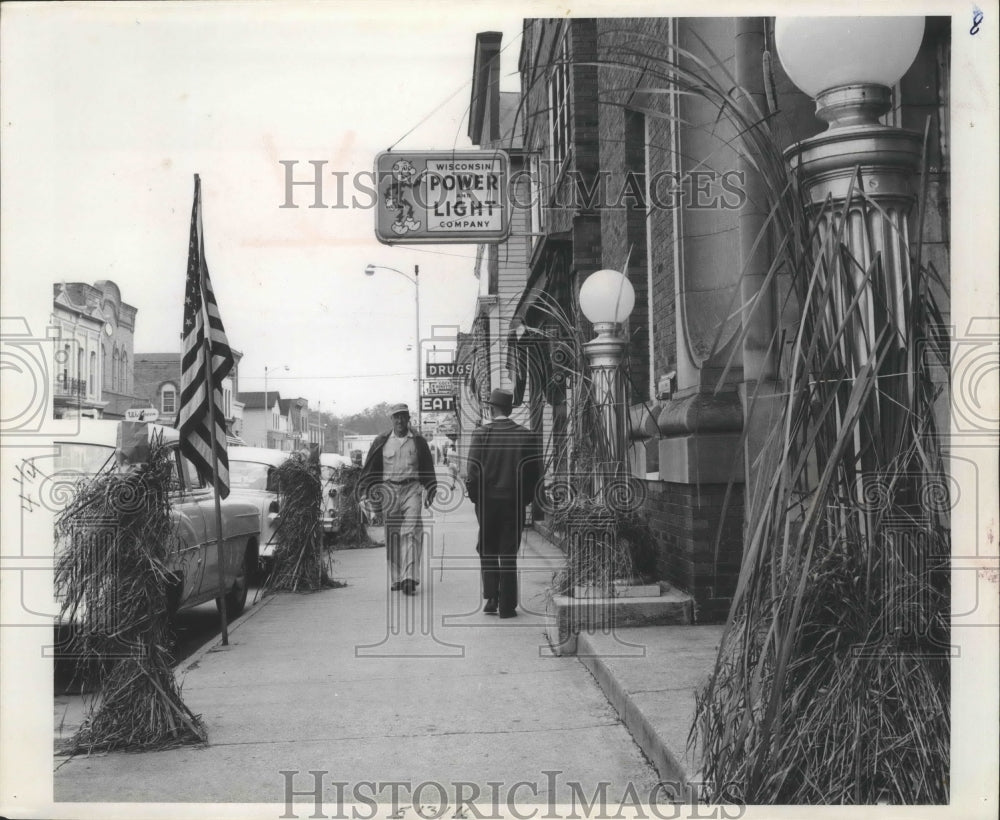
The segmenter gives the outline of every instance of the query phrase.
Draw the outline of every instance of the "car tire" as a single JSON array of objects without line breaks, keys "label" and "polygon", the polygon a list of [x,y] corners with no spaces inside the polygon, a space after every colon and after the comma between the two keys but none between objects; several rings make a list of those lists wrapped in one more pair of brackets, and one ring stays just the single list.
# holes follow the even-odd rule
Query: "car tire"
[{"label": "car tire", "polygon": [[232,619],[238,616],[244,611],[248,594],[250,580],[253,570],[252,563],[255,552],[252,544],[248,544],[244,554],[240,573],[234,581],[233,585],[223,599],[226,610],[227,619]]}]

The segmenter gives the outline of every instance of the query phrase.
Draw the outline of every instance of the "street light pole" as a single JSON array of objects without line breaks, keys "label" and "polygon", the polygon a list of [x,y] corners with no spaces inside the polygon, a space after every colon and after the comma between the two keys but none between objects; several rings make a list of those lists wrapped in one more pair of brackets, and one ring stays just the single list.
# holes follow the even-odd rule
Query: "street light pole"
[{"label": "street light pole", "polygon": [[627,401],[621,367],[627,343],[622,334],[622,324],[628,319],[635,302],[634,290],[627,277],[618,271],[602,270],[592,274],[584,281],[579,294],[581,310],[593,325],[597,336],[583,345],[589,366],[606,439],[606,460],[596,476],[598,487],[608,486],[608,479],[624,473],[627,448]]},{"label": "street light pole", "polygon": [[416,318],[415,329],[416,380],[415,393],[416,400],[415,409],[418,430],[422,430],[421,405],[421,366],[420,343],[420,311],[419,288],[419,266],[414,264],[415,306],[415,314]]},{"label": "street light pole", "polygon": [[415,330],[414,345],[416,361],[415,386],[415,402],[414,409],[416,416],[418,431],[421,427],[421,411],[420,407],[421,397],[421,363],[420,340],[420,309],[419,286],[419,265],[414,265],[414,272],[413,277],[397,269],[381,265],[368,264],[365,269],[365,275],[374,276],[376,268],[395,272],[415,286]]}]

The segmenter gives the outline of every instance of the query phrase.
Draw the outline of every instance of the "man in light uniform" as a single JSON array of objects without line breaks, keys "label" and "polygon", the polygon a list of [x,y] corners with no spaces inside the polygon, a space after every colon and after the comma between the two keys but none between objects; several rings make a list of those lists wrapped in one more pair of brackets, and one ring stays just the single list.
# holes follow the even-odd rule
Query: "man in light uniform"
[{"label": "man in light uniform", "polygon": [[379,436],[373,441],[358,483],[360,496],[372,495],[380,502],[385,518],[387,555],[392,583],[390,588],[414,596],[419,581],[423,535],[422,506],[429,508],[436,493],[436,477],[433,457],[426,439],[409,428],[410,415],[407,404],[397,404],[389,408],[394,430]]}]

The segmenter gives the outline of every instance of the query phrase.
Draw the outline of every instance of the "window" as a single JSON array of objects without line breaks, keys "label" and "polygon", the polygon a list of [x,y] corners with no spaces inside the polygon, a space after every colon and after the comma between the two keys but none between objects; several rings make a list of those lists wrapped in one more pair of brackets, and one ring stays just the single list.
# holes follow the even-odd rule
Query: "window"
[{"label": "window", "polygon": [[183,490],[182,474],[181,470],[179,450],[174,449],[172,454],[171,463],[171,473],[169,483],[169,489],[173,492],[179,492]]},{"label": "window", "polygon": [[231,488],[262,490],[268,489],[271,483],[270,478],[272,470],[267,464],[245,461],[231,461],[229,465],[230,471],[230,484]]},{"label": "window", "polygon": [[63,351],[62,372],[62,386],[65,390],[69,390],[69,372],[68,368],[71,354],[71,346],[66,344]]},{"label": "window", "polygon": [[568,39],[564,37],[551,70],[548,81],[549,125],[549,143],[553,174],[557,175],[568,154],[570,139],[569,85],[569,62]]},{"label": "window", "polygon": [[112,365],[112,385],[111,383],[112,390],[117,391],[119,387],[119,379],[120,359],[117,347],[113,350]]},{"label": "window", "polygon": [[97,384],[96,380],[97,364],[97,354],[93,350],[90,354],[89,362],[88,383],[88,393],[93,396],[97,396]]},{"label": "window", "polygon": [[188,490],[193,490],[205,488],[205,482],[193,463],[185,456],[180,456],[181,467],[185,481],[185,485]]},{"label": "window", "polygon": [[530,188],[529,196],[530,208],[529,214],[530,220],[529,234],[532,234],[531,241],[532,247],[539,237],[533,235],[542,232],[544,227],[544,211],[542,199],[547,193],[547,187],[542,177],[541,163],[538,154],[532,154],[530,158],[529,184]]},{"label": "window", "polygon": [[165,415],[171,415],[177,412],[176,407],[176,387],[169,383],[162,386],[160,392],[160,412]]},{"label": "window", "polygon": [[124,350],[122,353],[120,366],[121,370],[119,382],[121,391],[126,393],[128,390],[128,359],[127,354]]}]

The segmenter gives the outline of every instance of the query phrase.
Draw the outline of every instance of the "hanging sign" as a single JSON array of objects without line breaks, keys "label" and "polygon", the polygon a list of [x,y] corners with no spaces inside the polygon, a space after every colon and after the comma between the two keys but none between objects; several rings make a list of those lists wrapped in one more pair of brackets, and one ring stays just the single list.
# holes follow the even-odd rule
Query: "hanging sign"
[{"label": "hanging sign", "polygon": [[447,363],[425,362],[425,376],[430,379],[441,378],[447,378],[452,379],[458,377],[463,377],[471,374],[472,364],[468,362],[462,363],[449,362]]},{"label": "hanging sign", "polygon": [[455,396],[423,395],[421,399],[420,409],[422,413],[430,412],[455,411]]},{"label": "hanging sign", "polygon": [[510,226],[510,207],[508,195],[509,159],[505,152],[496,150],[478,151],[406,152],[383,152],[376,157],[375,172],[377,191],[375,230],[377,239],[384,244],[432,244],[498,242],[507,238]]},{"label": "hanging sign", "polygon": [[142,422],[154,422],[158,420],[158,410],[149,406],[148,408],[131,408],[125,410],[124,417],[125,421]]},{"label": "hanging sign", "polygon": [[433,380],[424,380],[422,388],[425,394],[430,395],[456,395],[458,391],[458,386],[454,380],[442,379],[437,379]]}]

